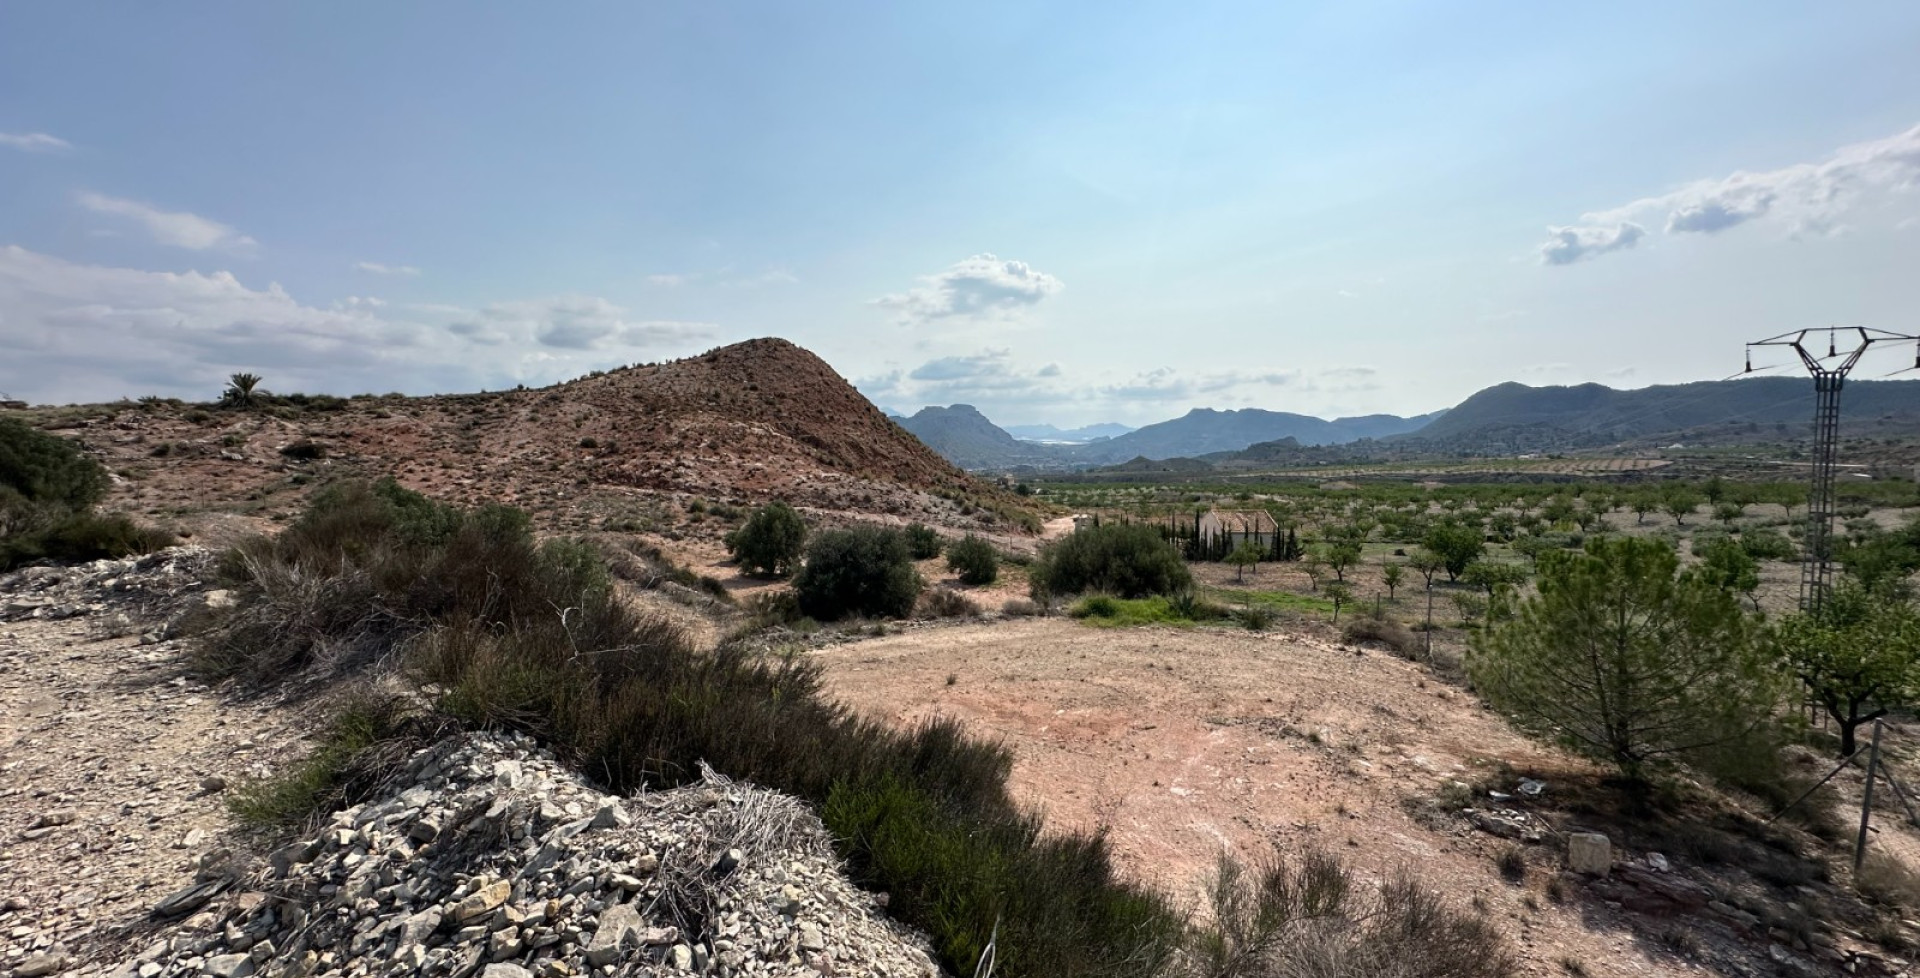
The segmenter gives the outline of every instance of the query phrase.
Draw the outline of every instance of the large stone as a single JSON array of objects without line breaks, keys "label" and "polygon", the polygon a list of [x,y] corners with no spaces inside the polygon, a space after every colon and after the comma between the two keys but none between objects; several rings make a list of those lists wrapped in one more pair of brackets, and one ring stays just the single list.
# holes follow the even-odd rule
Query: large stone
[{"label": "large stone", "polygon": [[228,886],[228,880],[215,879],[193,885],[173,893],[159,901],[152,909],[152,914],[159,918],[182,917],[200,908]]},{"label": "large stone", "polygon": [[1613,860],[1611,844],[1608,837],[1600,833],[1576,832],[1568,836],[1568,864],[1573,871],[1589,875],[1604,876],[1610,872]]},{"label": "large stone", "polygon": [[68,965],[67,959],[61,955],[41,953],[29,956],[13,969],[12,974],[17,978],[43,978],[65,971]]},{"label": "large stone", "polygon": [[586,952],[588,961],[594,968],[603,967],[619,960],[628,948],[640,946],[643,923],[641,915],[632,905],[621,903],[608,908],[598,917],[596,930]]},{"label": "large stone", "polygon": [[412,944],[424,944],[433,933],[438,930],[443,919],[443,913],[437,908],[428,908],[405,919],[400,928],[400,940],[403,945]]},{"label": "large stone", "polygon": [[589,828],[594,829],[602,829],[623,828],[631,824],[632,818],[619,801],[612,801],[600,807],[590,823]]},{"label": "large stone", "polygon": [[822,951],[826,945],[824,934],[818,926],[811,922],[805,922],[798,927],[798,944],[801,949],[807,951]]},{"label": "large stone", "polygon": [[247,954],[226,954],[207,958],[202,967],[201,973],[212,978],[244,978],[254,973],[256,966],[251,956]]},{"label": "large stone", "polygon": [[486,966],[481,973],[481,978],[532,978],[532,973],[522,966],[510,963],[494,963]]},{"label": "large stone", "polygon": [[454,908],[452,919],[457,923],[462,923],[492,912],[506,902],[511,893],[511,885],[506,881],[500,880],[481,888],[460,901]]}]

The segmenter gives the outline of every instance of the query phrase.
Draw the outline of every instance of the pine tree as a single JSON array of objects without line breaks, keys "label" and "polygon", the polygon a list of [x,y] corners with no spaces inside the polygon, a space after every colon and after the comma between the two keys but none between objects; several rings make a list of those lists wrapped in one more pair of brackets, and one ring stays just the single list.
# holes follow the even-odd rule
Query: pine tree
[{"label": "pine tree", "polygon": [[1679,573],[1677,554],[1658,540],[1624,538],[1591,540],[1583,553],[1563,552],[1542,556],[1538,594],[1520,603],[1512,620],[1490,624],[1473,642],[1467,665],[1478,691],[1522,728],[1565,741],[1571,747],[1615,766],[1634,784],[1645,785],[1648,765],[1663,758],[1732,741],[1768,722],[1782,690],[1755,623],[1742,612],[1736,597],[1694,572]]}]

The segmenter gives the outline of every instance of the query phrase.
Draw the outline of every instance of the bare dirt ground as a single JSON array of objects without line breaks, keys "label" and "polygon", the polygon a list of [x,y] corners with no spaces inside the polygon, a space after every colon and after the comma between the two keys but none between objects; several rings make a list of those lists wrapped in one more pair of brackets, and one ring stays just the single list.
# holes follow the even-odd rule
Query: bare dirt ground
[{"label": "bare dirt ground", "polygon": [[1016,755],[1015,788],[1025,801],[1043,809],[1052,828],[1106,829],[1122,871],[1195,904],[1222,849],[1248,856],[1275,845],[1290,853],[1315,845],[1337,850],[1375,873],[1410,865],[1457,901],[1484,905],[1522,953],[1526,975],[1562,975],[1569,958],[1596,976],[1708,973],[1632,928],[1619,907],[1596,899],[1553,900],[1548,894],[1565,843],[1552,839],[1528,848],[1529,878],[1518,886],[1503,879],[1494,859],[1512,844],[1473,829],[1462,819],[1419,817],[1416,811],[1455,781],[1479,783],[1504,764],[1544,774],[1551,792],[1555,771],[1577,778],[1593,773],[1582,763],[1522,738],[1469,694],[1435,680],[1413,662],[1304,635],[1173,628],[1101,630],[1059,618],[924,629],[822,649],[832,692],[859,708],[904,724],[939,714],[961,718],[983,735],[1003,739]]}]

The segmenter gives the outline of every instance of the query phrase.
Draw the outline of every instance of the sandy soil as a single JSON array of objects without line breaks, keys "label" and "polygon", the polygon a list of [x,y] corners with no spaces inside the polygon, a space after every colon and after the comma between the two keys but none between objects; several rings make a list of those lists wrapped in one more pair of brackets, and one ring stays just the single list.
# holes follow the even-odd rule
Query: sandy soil
[{"label": "sandy soil", "polygon": [[1555,905],[1544,897],[1550,849],[1532,851],[1539,865],[1526,886],[1502,881],[1492,858],[1508,844],[1462,826],[1422,824],[1404,803],[1434,796],[1449,780],[1477,781],[1501,762],[1540,771],[1567,770],[1572,763],[1523,739],[1465,693],[1429,678],[1412,662],[1297,635],[1171,628],[1100,630],[1059,618],[920,630],[821,650],[833,692],[858,707],[905,723],[934,715],[957,716],[1015,750],[1015,789],[1060,828],[1107,828],[1122,871],[1195,902],[1222,848],[1247,855],[1273,844],[1292,852],[1314,844],[1338,849],[1374,872],[1409,864],[1461,899],[1483,899],[1522,952],[1529,974],[1561,974],[1560,958],[1577,956],[1594,976],[1682,973],[1689,965],[1645,944],[1604,911]]}]

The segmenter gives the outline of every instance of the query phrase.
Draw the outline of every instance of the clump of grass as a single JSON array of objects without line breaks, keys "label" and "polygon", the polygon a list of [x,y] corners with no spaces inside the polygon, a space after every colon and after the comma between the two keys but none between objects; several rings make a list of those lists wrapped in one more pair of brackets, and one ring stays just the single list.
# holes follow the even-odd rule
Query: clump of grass
[{"label": "clump of grass", "polygon": [[1348,620],[1342,627],[1343,640],[1354,645],[1370,643],[1383,646],[1404,657],[1409,657],[1420,646],[1420,642],[1409,629],[1397,622],[1382,618],[1359,616]]},{"label": "clump of grass", "polygon": [[1454,909],[1410,872],[1401,869],[1375,885],[1364,884],[1338,857],[1323,850],[1310,850],[1292,863],[1274,854],[1248,868],[1228,856],[1220,862],[1209,895],[1213,921],[1195,933],[1185,974],[1194,978],[1277,978],[1300,975],[1417,975],[1435,978],[1489,978],[1511,974],[1518,963],[1484,913]]},{"label": "clump of grass", "polygon": [[1517,885],[1524,883],[1528,872],[1528,865],[1524,850],[1518,846],[1509,846],[1501,851],[1496,857],[1496,864],[1503,879]]},{"label": "clump of grass", "polygon": [[1679,923],[1670,923],[1661,929],[1658,935],[1659,942],[1671,952],[1679,956],[1691,958],[1700,952],[1700,942],[1698,936],[1689,928]]},{"label": "clump of grass", "polygon": [[122,514],[102,515],[90,512],[79,512],[61,518],[45,527],[0,537],[0,572],[39,561],[74,562],[117,558],[154,552],[174,544],[178,540],[174,534],[157,528],[138,525]]},{"label": "clump of grass", "polygon": [[982,613],[981,607],[964,594],[947,587],[935,587],[922,593],[917,611],[919,617],[943,618],[976,617]]},{"label": "clump of grass", "polygon": [[228,799],[228,807],[243,823],[265,828],[291,828],[301,826],[323,814],[349,806],[371,795],[386,768],[429,740],[434,728],[429,720],[410,714],[399,699],[362,693],[349,696],[333,714],[326,731],[308,757],[275,776],[238,785]]},{"label": "clump of grass", "polygon": [[1002,613],[1010,617],[1032,617],[1046,614],[1046,608],[1039,602],[1023,598],[1016,598],[1007,600],[1002,606]]},{"label": "clump of grass", "polygon": [[1884,906],[1904,910],[1920,909],[1920,875],[1899,859],[1870,849],[1855,880],[1855,887],[1863,895]]},{"label": "clump of grass", "polygon": [[1275,622],[1277,615],[1272,609],[1263,605],[1252,604],[1233,609],[1231,618],[1247,630],[1258,632],[1268,630]]}]

